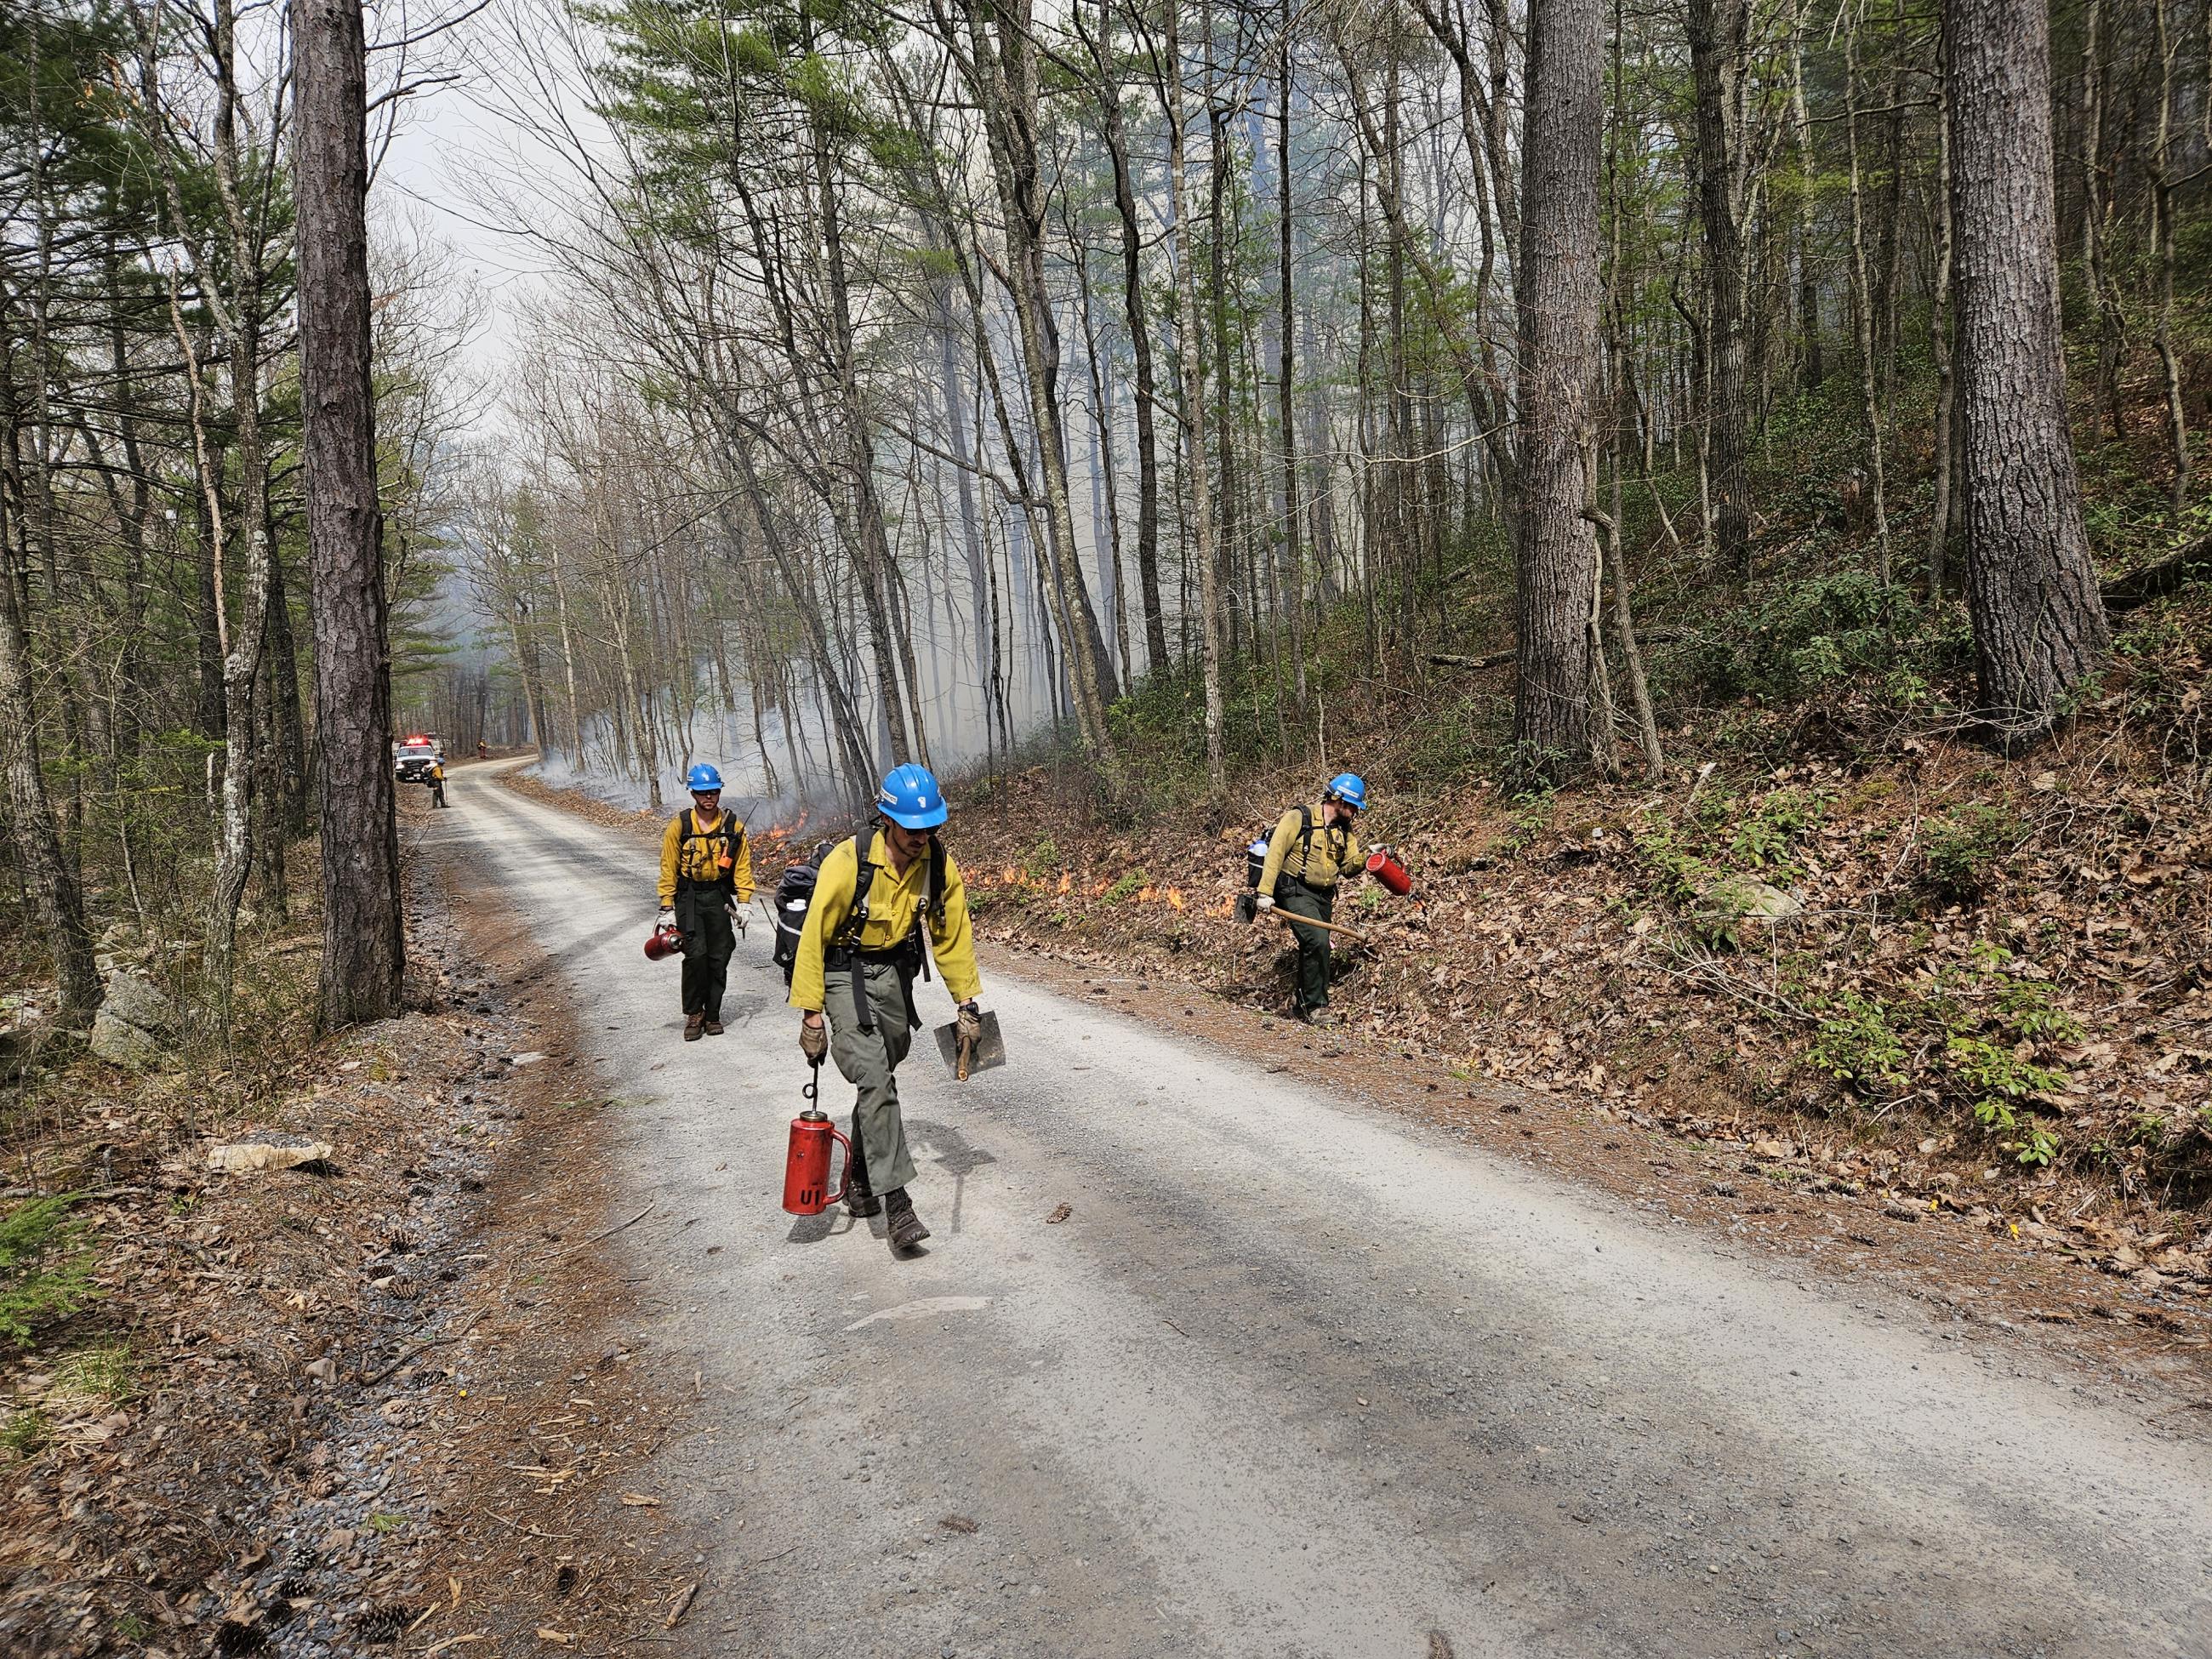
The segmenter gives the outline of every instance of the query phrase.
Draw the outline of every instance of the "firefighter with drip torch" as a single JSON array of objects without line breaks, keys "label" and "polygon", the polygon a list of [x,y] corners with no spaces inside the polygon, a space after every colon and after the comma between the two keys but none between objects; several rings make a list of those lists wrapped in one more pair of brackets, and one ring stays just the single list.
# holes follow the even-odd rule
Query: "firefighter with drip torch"
[{"label": "firefighter with drip torch", "polygon": [[1298,949],[1293,1017],[1316,1025],[1333,1022],[1328,1009],[1332,953],[1330,933],[1321,927],[1302,925],[1294,918],[1309,917],[1325,923],[1331,919],[1339,882],[1366,867],[1367,857],[1354,830],[1368,797],[1363,779],[1345,772],[1328,781],[1318,805],[1296,805],[1281,815],[1269,837],[1254,906],[1260,914],[1279,908],[1288,918]]},{"label": "firefighter with drip torch", "polygon": [[927,977],[931,953],[957,1006],[960,1040],[972,1048],[984,1028],[970,916],[962,873],[937,836],[950,815],[938,782],[927,769],[905,763],[884,777],[875,801],[875,823],[834,848],[820,862],[793,964],[789,1003],[802,1012],[799,1047],[812,1066],[828,1056],[856,1090],[847,1204],[854,1217],[885,1216],[888,1239],[895,1251],[909,1251],[930,1236],[908,1195],[915,1171],[906,1142],[895,1073],[920,1023],[911,993],[915,974]]},{"label": "firefighter with drip torch", "polygon": [[720,806],[722,780],[715,767],[701,762],[689,768],[686,779],[695,805],[674,816],[664,832],[659,887],[659,926],[679,928],[683,940],[682,1001],[686,1042],[724,1033],[721,1015],[728,963],[735,950],[735,933],[744,928],[741,908],[753,898],[753,876],[744,824]]}]

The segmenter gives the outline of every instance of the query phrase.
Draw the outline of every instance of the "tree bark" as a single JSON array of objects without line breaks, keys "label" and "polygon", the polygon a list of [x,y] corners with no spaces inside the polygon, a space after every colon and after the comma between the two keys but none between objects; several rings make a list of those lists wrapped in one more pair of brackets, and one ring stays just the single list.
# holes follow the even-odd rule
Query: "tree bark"
[{"label": "tree bark", "polygon": [[1934,486],[1927,549],[1927,569],[1930,599],[1940,599],[1949,582],[1948,564],[1955,509],[1954,453],[1955,448],[1956,378],[1952,331],[1954,305],[1954,231],[1951,191],[1953,170],[1948,112],[1949,79],[1947,64],[1938,61],[1937,162],[1935,277],[1929,310],[1929,350],[1936,379],[1933,439]]},{"label": "tree bark", "polygon": [[[1097,39],[1088,43],[1098,75],[1098,94],[1104,135],[1111,163],[1122,250],[1124,303],[1133,359],[1133,400],[1139,480],[1137,557],[1149,672],[1162,670],[1169,661],[1158,567],[1159,487],[1155,422],[1156,381],[1149,318],[1142,282],[1141,241],[1118,82],[1113,73],[1109,0],[1100,0]],[[1073,9],[1079,25],[1080,6]]]},{"label": "tree bark", "polygon": [[1814,197],[1817,179],[1812,131],[1805,94],[1803,58],[1807,0],[1796,0],[1791,34],[1792,106],[1799,167],[1799,199],[1797,216],[1798,314],[1802,362],[1801,386],[1808,392],[1820,389],[1825,376],[1817,277],[1814,260]]},{"label": "tree bark", "polygon": [[1202,636],[1200,648],[1206,747],[1210,793],[1217,801],[1225,798],[1224,708],[1222,684],[1222,597],[1215,558],[1212,489],[1205,434],[1206,401],[1200,368],[1194,247],[1189,229],[1193,218],[1186,164],[1187,96],[1180,46],[1177,6],[1167,8],[1167,69],[1173,83],[1163,96],[1170,128],[1170,170],[1176,254],[1177,326],[1183,402],[1184,452],[1191,507],[1192,553],[1200,574]]},{"label": "tree bark", "polygon": [[1279,331],[1278,439],[1281,451],[1283,515],[1283,583],[1288,603],[1297,714],[1302,723],[1310,695],[1304,633],[1305,584],[1300,534],[1300,505],[1295,402],[1295,296],[1293,260],[1293,201],[1291,134],[1294,66],[1291,40],[1291,0],[1283,0],[1284,34],[1279,58],[1278,234]]},{"label": "tree bark", "polygon": [[1866,424],[1871,477],[1871,496],[1880,578],[1886,586],[1892,580],[1891,540],[1887,514],[1885,437],[1876,367],[1877,301],[1869,280],[1866,242],[1863,182],[1859,138],[1859,72],[1856,8],[1848,10],[1842,25],[1845,52],[1846,123],[1851,232],[1850,235],[1852,286],[1861,381],[1862,412]]},{"label": "tree bark", "polygon": [[2070,692],[2102,664],[2111,642],[2083,523],[2075,463],[2068,423],[2061,343],[2049,89],[2049,17],[2042,0],[1947,0],[1942,18],[1952,78],[1951,118],[1958,272],[1960,399],[1965,444],[1966,559],[1984,719],[2008,752],[2028,749],[2051,734]]},{"label": "tree bark", "polygon": [[[2155,142],[2152,150],[2152,244],[2157,264],[2156,304],[2154,343],[2160,362],[2172,475],[2169,497],[2178,513],[2188,505],[2191,466],[2185,395],[2185,374],[2174,325],[2176,272],[2178,263],[2175,222],[2177,188],[2173,137],[2175,123],[2176,63],[2181,43],[2170,21],[2167,0],[2152,0],[2154,44],[2160,64]],[[2199,96],[2212,96],[2211,88],[2199,93]]]},{"label": "tree bark", "polygon": [[1750,571],[1750,503],[1746,472],[1746,364],[1742,178],[1746,163],[1741,116],[1750,11],[1747,0],[1688,0],[1688,34],[1696,91],[1698,185],[1711,311],[1708,335],[1709,447],[1714,554],[1720,566],[1742,580]]},{"label": "tree bark", "polygon": [[296,125],[295,137],[304,468],[310,557],[325,925],[319,1010],[326,1030],[391,1017],[399,1007],[404,952],[391,747],[391,678],[381,518],[376,485],[366,227],[365,52],[360,0],[291,0]]},{"label": "tree bark", "polygon": [[17,429],[10,386],[0,379],[0,397],[7,397],[5,442],[0,459],[7,475],[0,483],[0,771],[4,771],[7,811],[20,870],[53,961],[62,1017],[82,1024],[96,1008],[102,994],[79,883],[64,854],[44,778],[33,690],[27,608],[28,565],[14,506],[21,501]]},{"label": "tree bark", "polygon": [[1060,350],[1044,264],[1045,187],[1036,131],[1040,116],[1037,52],[1030,0],[997,0],[988,8],[998,24],[994,40],[979,0],[967,0],[970,36],[997,190],[1006,222],[1012,294],[1029,394],[1029,411],[1044,492],[1045,524],[1057,622],[1062,638],[1079,738],[1086,752],[1110,761],[1113,747],[1104,708],[1118,694],[1115,675],[1082,573],[1074,532],[1064,417],[1059,387]]},{"label": "tree bark", "polygon": [[1530,17],[1521,261],[1522,507],[1517,534],[1516,766],[1531,781],[1556,781],[1591,763],[1597,753],[1590,713],[1593,673],[1590,621],[1596,597],[1597,549],[1586,513],[1589,488],[1585,465],[1591,434],[1591,383],[1598,358],[1601,282],[1599,204],[1603,33],[1600,0],[1547,0]]}]

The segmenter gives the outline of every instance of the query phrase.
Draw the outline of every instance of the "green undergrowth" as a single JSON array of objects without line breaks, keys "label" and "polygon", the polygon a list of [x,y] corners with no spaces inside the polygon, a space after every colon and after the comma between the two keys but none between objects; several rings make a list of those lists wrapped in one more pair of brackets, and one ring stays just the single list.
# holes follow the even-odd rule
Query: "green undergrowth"
[{"label": "green undergrowth", "polygon": [[2044,1119],[2063,1117],[2074,1087],[2062,1052],[2085,1040],[2082,1021],[2057,1002],[2054,987],[2004,947],[1984,940],[1974,946],[1965,964],[1948,964],[1901,982],[1887,997],[1853,988],[1834,994],[1808,988],[1802,1003],[1818,1024],[1803,1053],[1807,1069],[1835,1079],[1863,1100],[1920,1096],[1923,1104],[1968,1122],[2022,1166],[2046,1167],[2060,1152],[2060,1136]]},{"label": "green undergrowth", "polygon": [[[1347,767],[1374,791],[1373,838],[1410,842],[1435,928],[1357,959],[1340,1000],[1376,1030],[1571,1088],[1595,1073],[1632,1079],[1714,1117],[1801,1111],[1838,1136],[1943,1147],[2030,1183],[2075,1176],[2189,1206],[2212,1198],[2212,1114],[2200,1086],[2212,1036],[2189,999],[2186,941],[2207,925],[2193,846],[2212,845],[2212,586],[2200,581],[2116,617],[2112,660],[2075,698],[2076,720],[2037,754],[2004,760],[1975,742],[1973,654],[1965,600],[1926,583],[1928,480],[1893,477],[1888,576],[1869,526],[1838,511],[1856,420],[1785,403],[1763,461],[1756,575],[1743,584],[1717,577],[1694,544],[1668,545],[1650,496],[1692,537],[1698,520],[1694,465],[1662,466],[1648,493],[1629,487],[1625,537],[1666,771],[1643,781],[1622,661],[1611,656],[1622,775],[1527,788],[1513,770],[1510,568],[1494,541],[1460,545],[1407,611],[1388,592],[1337,599],[1309,629],[1305,699],[1280,666],[1289,640],[1265,634],[1224,672],[1226,791],[1208,789],[1201,691],[1194,670],[1155,676],[1110,711],[1125,793],[1105,811],[1047,750],[961,794],[980,808],[963,829],[1030,882],[1073,871],[1092,897],[994,886],[981,896],[1002,933],[1097,952],[1157,953],[1163,929],[1200,926],[1206,976],[1265,1000],[1273,985],[1247,939],[1128,902],[1153,884],[1185,884],[1194,905],[1224,906],[1243,833]],[[2212,528],[2212,507],[2176,512],[2137,457],[2109,447],[2084,456],[2092,536],[2105,577],[2157,565]],[[1349,897],[1389,937],[1398,909]],[[1926,399],[1905,388],[1899,448]]]},{"label": "green undergrowth", "polygon": [[88,1224],[70,1212],[82,1194],[69,1193],[23,1200],[0,1215],[0,1340],[26,1348],[33,1346],[41,1328],[81,1310],[101,1294],[90,1280],[94,1251],[88,1239]]}]

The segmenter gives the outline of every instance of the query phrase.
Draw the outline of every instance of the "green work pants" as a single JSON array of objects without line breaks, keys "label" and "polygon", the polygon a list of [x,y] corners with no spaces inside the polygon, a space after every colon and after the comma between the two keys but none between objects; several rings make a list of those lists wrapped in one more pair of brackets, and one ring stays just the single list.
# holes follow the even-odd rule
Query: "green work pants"
[{"label": "green work pants", "polygon": [[681,990],[683,1012],[688,1016],[697,1014],[720,1024],[729,961],[734,952],[735,940],[727,895],[714,886],[680,890],[676,898],[677,925],[683,933]]},{"label": "green work pants", "polygon": [[[857,1089],[853,1136],[855,1146],[863,1148],[869,1188],[878,1195],[906,1187],[916,1175],[904,1133],[894,1070],[908,1053],[911,1037],[906,986],[895,963],[855,962],[850,968],[828,968],[824,976],[823,1012],[831,1030],[830,1056],[841,1074]],[[854,975],[865,975],[874,1030],[866,1033],[858,1028]]]},{"label": "green work pants", "polygon": [[[1324,929],[1299,926],[1293,921],[1291,927],[1297,946],[1296,1008],[1308,1012],[1328,1006],[1331,962],[1331,934]],[[1332,917],[1334,888],[1313,889],[1294,878],[1285,878],[1278,884],[1278,907],[1282,912],[1327,921]]]}]

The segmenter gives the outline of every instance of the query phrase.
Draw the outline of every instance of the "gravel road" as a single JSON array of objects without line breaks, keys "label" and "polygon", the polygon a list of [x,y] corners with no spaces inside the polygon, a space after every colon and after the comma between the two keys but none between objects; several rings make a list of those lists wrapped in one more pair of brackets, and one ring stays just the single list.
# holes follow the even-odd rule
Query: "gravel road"
[{"label": "gravel road", "polygon": [[[726,1037],[681,1043],[676,967],[644,961],[654,877],[647,849],[459,768],[431,835],[472,857],[573,990],[609,1093],[611,1148],[647,1218],[613,1239],[654,1309],[645,1336],[702,1401],[647,1478],[696,1529],[702,1590],[677,1640],[712,1656],[1316,1656],[1317,1659],[1493,1656],[2212,1656],[2212,1454],[2060,1366],[2031,1342],[1942,1328],[1902,1303],[1840,1299],[1780,1265],[1487,1158],[1305,1079],[1226,1059],[1143,1023],[985,971],[1015,1058],[964,1086],[951,1083],[925,1036],[901,1074],[931,1244],[910,1261],[841,1215],[796,1221],[779,1209],[784,1138],[805,1073],[759,915],[732,966]],[[927,1023],[951,1018],[941,984],[916,988]]]}]

